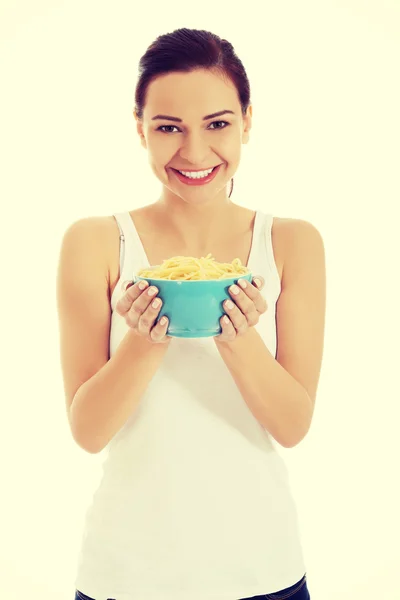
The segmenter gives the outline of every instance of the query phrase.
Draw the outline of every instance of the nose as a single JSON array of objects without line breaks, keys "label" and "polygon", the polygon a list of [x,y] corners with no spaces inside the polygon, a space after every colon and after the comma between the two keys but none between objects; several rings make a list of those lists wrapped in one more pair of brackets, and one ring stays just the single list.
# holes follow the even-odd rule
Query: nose
[{"label": "nose", "polygon": [[[208,164],[207,158],[210,154],[210,149],[209,144],[205,137],[200,134],[188,135],[183,142],[179,152],[180,157],[188,164],[197,165],[201,165]],[[215,161],[215,157],[210,163],[212,165]]]}]

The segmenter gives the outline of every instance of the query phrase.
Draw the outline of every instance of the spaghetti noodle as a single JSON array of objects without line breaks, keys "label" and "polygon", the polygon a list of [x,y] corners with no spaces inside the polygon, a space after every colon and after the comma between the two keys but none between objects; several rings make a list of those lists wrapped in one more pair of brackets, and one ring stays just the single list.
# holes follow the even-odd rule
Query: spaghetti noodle
[{"label": "spaghetti noodle", "polygon": [[241,263],[240,258],[236,258],[230,263],[218,263],[210,253],[205,257],[197,258],[193,257],[177,256],[164,260],[162,264],[154,267],[141,269],[137,274],[139,277],[159,279],[189,281],[187,280],[219,280],[227,278],[233,278],[237,276],[248,274],[250,270]]}]

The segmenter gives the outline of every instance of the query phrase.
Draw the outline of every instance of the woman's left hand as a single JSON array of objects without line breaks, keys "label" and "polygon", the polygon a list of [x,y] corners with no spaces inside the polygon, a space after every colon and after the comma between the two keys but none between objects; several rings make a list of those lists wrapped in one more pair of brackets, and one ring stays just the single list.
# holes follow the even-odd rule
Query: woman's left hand
[{"label": "woman's left hand", "polygon": [[[229,293],[232,300],[226,300],[223,306],[228,316],[225,315],[219,320],[222,328],[222,333],[214,338],[219,342],[229,342],[246,333],[248,329],[258,323],[260,315],[266,312],[267,308],[267,303],[264,297],[260,293],[265,284],[265,280],[261,276],[257,276],[253,278],[251,283],[243,278],[238,280],[238,285],[234,285],[229,288]],[[224,322],[227,317],[228,322]]]}]

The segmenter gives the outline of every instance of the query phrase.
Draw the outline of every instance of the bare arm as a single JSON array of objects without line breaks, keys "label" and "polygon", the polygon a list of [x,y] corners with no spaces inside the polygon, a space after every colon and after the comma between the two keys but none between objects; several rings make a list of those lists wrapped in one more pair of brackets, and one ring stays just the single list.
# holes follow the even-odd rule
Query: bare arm
[{"label": "bare arm", "polygon": [[107,363],[93,376],[80,387],[74,397],[70,411],[70,417],[76,441],[89,452],[93,453],[100,452],[123,426],[135,410],[146,389],[159,367],[168,346],[164,344],[152,344],[132,331],[128,331],[115,353]]},{"label": "bare arm", "polygon": [[104,248],[104,220],[96,218],[87,218],[73,223],[64,234],[61,247],[57,278],[57,301],[59,321],[61,362],[68,419],[73,437],[82,448],[91,453],[99,453],[122,427],[138,405],[142,396],[162,361],[169,344],[154,344],[129,329],[114,355],[109,359],[109,337],[111,318],[107,276],[107,260]]},{"label": "bare arm", "polygon": [[326,276],[324,243],[321,234],[310,222],[296,219],[290,226],[290,242],[285,258],[283,283],[276,310],[278,347],[276,360],[272,355],[256,330],[252,327],[242,336],[229,343],[215,341],[222,358],[228,367],[244,399],[256,418],[283,447],[291,448],[300,443],[310,429],[314,411],[323,352],[326,296]]}]

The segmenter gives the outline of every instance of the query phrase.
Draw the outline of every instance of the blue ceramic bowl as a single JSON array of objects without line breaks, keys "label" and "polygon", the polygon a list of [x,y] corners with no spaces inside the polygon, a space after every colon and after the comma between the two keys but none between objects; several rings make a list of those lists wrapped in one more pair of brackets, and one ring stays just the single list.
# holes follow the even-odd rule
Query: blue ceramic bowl
[{"label": "blue ceramic bowl", "polygon": [[231,297],[228,291],[229,287],[242,278],[252,282],[252,274],[250,272],[238,277],[218,280],[188,280],[190,281],[160,279],[135,276],[134,281],[145,280],[159,289],[158,297],[164,302],[158,316],[158,320],[165,315],[169,318],[169,324],[166,334],[172,337],[187,338],[213,337],[221,333],[220,319],[225,313],[222,303]]}]

